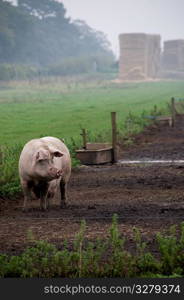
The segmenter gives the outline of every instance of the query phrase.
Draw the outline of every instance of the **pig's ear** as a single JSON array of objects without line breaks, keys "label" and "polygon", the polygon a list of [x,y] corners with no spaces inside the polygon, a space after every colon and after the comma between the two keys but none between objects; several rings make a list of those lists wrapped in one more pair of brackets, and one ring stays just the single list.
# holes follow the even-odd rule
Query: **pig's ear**
[{"label": "pig's ear", "polygon": [[52,156],[57,157],[61,157],[65,154],[59,150],[58,149],[53,147],[49,147],[50,152]]},{"label": "pig's ear", "polygon": [[61,157],[65,154],[59,151],[54,151],[53,154],[53,156],[57,157]]}]

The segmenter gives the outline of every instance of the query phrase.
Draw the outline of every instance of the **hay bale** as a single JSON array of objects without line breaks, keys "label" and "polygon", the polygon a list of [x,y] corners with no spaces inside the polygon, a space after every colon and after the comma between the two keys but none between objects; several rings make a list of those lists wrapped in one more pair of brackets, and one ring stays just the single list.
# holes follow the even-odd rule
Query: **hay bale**
[{"label": "hay bale", "polygon": [[170,40],[164,42],[164,50],[162,58],[163,65],[163,69],[165,70],[180,71],[184,71],[184,40]]},{"label": "hay bale", "polygon": [[120,48],[119,76],[122,79],[137,80],[149,78],[156,78],[159,69],[160,63],[160,35],[150,35],[142,33],[132,33],[130,34],[122,34],[119,36]]},{"label": "hay bale", "polygon": [[135,67],[129,70],[126,76],[127,76],[127,79],[132,80],[146,80],[145,74],[143,73],[141,68],[138,66],[136,67]]}]

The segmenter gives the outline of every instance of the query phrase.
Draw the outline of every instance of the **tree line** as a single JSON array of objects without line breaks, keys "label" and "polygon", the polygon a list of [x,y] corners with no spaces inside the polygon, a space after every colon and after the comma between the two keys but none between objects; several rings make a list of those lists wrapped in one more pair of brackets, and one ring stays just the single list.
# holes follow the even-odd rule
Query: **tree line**
[{"label": "tree line", "polygon": [[9,2],[0,0],[0,53],[1,75],[3,70],[11,69],[9,65],[19,65],[19,69],[15,71],[11,70],[12,74],[19,72],[20,65],[24,66],[24,71],[31,67],[32,73],[34,73],[35,68],[43,68],[49,72],[61,73],[71,69],[71,72],[76,71],[82,72],[83,71],[103,68],[104,66],[112,63],[114,58],[108,41],[104,33],[95,30],[89,26],[82,20],[72,20],[66,16],[66,10],[63,4],[54,0],[18,0],[16,6]]}]

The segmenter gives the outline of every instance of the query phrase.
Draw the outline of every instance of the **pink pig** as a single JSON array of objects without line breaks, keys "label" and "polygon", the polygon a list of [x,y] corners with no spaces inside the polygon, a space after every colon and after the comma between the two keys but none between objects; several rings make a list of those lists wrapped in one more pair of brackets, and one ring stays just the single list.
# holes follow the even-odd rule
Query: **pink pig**
[{"label": "pink pig", "polygon": [[23,210],[26,211],[27,209],[27,202],[31,197],[31,192],[34,192],[35,196],[40,200],[40,209],[46,210],[49,205],[49,199],[53,194],[53,186],[54,188],[54,193],[56,189],[59,186],[61,195],[61,201],[60,206],[63,207],[66,205],[67,197],[66,193],[67,189],[67,184],[70,177],[71,171],[71,160],[69,150],[63,142],[57,138],[53,137],[45,137],[38,139],[34,139],[28,142],[24,147],[21,153],[19,161],[19,173],[21,184],[23,190],[24,196],[24,201]]}]

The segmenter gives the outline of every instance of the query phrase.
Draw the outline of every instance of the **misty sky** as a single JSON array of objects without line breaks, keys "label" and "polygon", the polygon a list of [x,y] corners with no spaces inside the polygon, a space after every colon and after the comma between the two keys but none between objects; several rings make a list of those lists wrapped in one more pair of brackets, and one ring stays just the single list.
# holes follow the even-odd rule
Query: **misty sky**
[{"label": "misty sky", "polygon": [[[113,51],[118,55],[119,53],[119,47],[118,36],[120,33],[139,32],[158,34],[160,34],[162,38],[162,42],[169,39],[184,39],[184,0],[56,0],[62,2],[67,10],[67,15],[74,19],[81,19],[86,21],[88,25],[96,29],[104,32],[111,43]],[[9,1],[16,2],[16,0],[6,0]]]},{"label": "misty sky", "polygon": [[59,0],[63,3],[68,12],[67,15],[74,19],[80,19],[84,20],[92,27],[105,33],[113,46],[113,49],[117,55],[119,51],[118,36],[120,33],[135,32],[143,32],[148,33],[161,34],[162,40],[173,39],[184,39],[184,0]]}]

